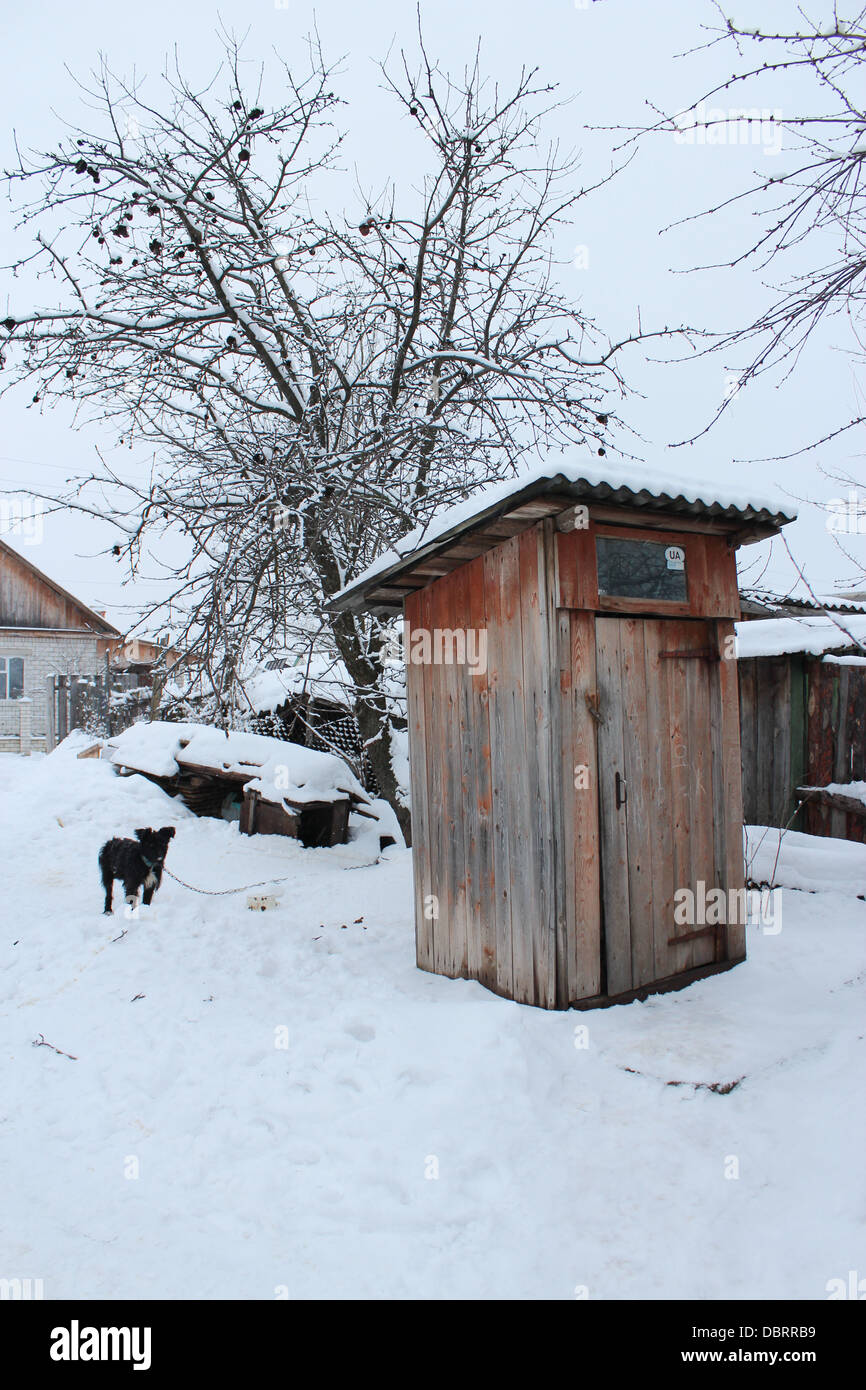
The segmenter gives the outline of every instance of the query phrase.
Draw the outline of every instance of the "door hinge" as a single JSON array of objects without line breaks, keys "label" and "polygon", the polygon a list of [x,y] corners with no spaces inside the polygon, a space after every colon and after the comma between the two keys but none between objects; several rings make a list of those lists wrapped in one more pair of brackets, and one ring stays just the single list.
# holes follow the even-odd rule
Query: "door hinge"
[{"label": "door hinge", "polygon": [[599,697],[597,692],[591,692],[587,691],[585,694],[585,702],[587,710],[595,722],[600,725],[605,722],[600,710],[599,703]]}]

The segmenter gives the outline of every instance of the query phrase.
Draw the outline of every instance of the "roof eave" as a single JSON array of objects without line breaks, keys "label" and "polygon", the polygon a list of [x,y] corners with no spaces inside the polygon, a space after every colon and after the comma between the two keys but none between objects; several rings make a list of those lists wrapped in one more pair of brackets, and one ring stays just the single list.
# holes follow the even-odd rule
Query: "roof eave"
[{"label": "roof eave", "polygon": [[[522,529],[528,529],[545,515],[552,516],[562,507],[581,500],[628,505],[673,515],[690,511],[711,520],[732,522],[731,535],[735,546],[756,543],[779,534],[783,526],[796,518],[779,512],[692,502],[682,496],[656,495],[602,484],[582,485],[559,474],[551,478],[535,479],[523,489],[460,522],[373,576],[350,587],[326,606],[334,611],[367,612],[382,616],[401,611],[407,591],[390,587],[396,579],[408,576],[425,562],[444,554],[460,540],[499,520],[517,519],[522,509],[543,498],[558,503],[545,508],[537,515],[525,514]],[[459,557],[453,568],[472,557]],[[494,539],[489,549],[502,542]]]}]

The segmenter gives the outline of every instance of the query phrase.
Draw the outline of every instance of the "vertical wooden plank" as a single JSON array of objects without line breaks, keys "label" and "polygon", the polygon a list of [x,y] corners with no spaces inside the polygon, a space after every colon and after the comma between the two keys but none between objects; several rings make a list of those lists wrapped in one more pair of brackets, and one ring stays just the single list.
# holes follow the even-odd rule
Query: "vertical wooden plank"
[{"label": "vertical wooden plank", "polygon": [[799,831],[804,829],[804,814],[795,797],[796,788],[805,784],[806,756],[807,687],[804,656],[798,652],[789,657],[791,714],[790,729],[790,775],[788,817],[786,824]]},{"label": "vertical wooden plank", "polygon": [[[727,865],[728,837],[731,832],[729,824],[729,809],[725,802],[723,778],[724,756],[722,722],[722,684],[719,670],[709,670],[709,697],[711,783],[709,793],[712,809],[713,850],[717,885],[727,889]],[[728,939],[729,929],[728,918],[730,914],[726,911],[724,928],[717,939],[715,960],[720,961],[727,959],[729,952]],[[717,621],[712,626],[716,647],[724,661],[725,648],[719,625]],[[738,678],[738,715],[740,710],[741,690]],[[742,795],[742,751],[740,757]]]},{"label": "vertical wooden plank", "polygon": [[708,538],[701,534],[692,534],[681,538],[686,554],[686,567],[689,607],[691,613],[702,618],[709,610],[712,604],[712,584],[708,570],[707,549],[706,542]]},{"label": "vertical wooden plank", "polygon": [[[730,899],[731,891],[739,893],[744,886],[743,821],[741,761],[739,738],[737,662],[723,659],[716,667],[721,725],[721,764],[714,772],[713,802],[716,814],[725,824],[723,877],[722,884]],[[739,920],[727,923],[727,959],[734,960],[744,959],[746,952],[745,924]],[[730,649],[729,639],[734,631],[733,620],[721,620],[717,623],[716,638],[721,652]]]},{"label": "vertical wooden plank", "polygon": [[745,820],[751,824],[757,823],[757,758],[755,732],[756,714],[756,692],[755,673],[756,663],[754,659],[745,659],[738,662],[740,724],[741,728],[742,786]]},{"label": "vertical wooden plank", "polygon": [[473,754],[470,733],[466,726],[467,717],[465,647],[465,630],[468,620],[468,590],[465,564],[437,582],[441,597],[436,616],[442,642],[434,641],[434,654],[443,661],[438,669],[443,688],[442,709],[446,716],[445,736],[441,745],[444,831],[444,849],[452,909],[449,915],[447,974],[453,978],[466,978],[468,971],[468,940],[470,925],[467,837],[470,832],[467,813],[471,785],[474,780]]},{"label": "vertical wooden plank", "polygon": [[600,995],[603,987],[600,804],[600,773],[597,725],[590,711],[590,703],[597,708],[599,699],[596,653],[596,618],[592,612],[575,612],[570,615],[572,689],[571,712],[572,737],[571,754],[573,766],[587,769],[588,786],[576,792],[573,802],[574,907],[569,919],[570,948],[568,952],[569,1000],[574,1001]]},{"label": "vertical wooden plank", "polygon": [[524,811],[527,821],[529,887],[533,908],[526,925],[532,972],[531,1002],[546,1008],[556,1007],[555,979],[557,910],[554,820],[551,689],[553,662],[548,601],[549,571],[553,564],[553,524],[542,522],[520,536],[519,556],[524,705],[524,738],[527,796]]},{"label": "vertical wooden plank", "polygon": [[574,532],[578,539],[576,553],[578,580],[579,608],[590,610],[597,608],[599,599],[598,590],[596,547],[596,527],[591,523],[588,528]]},{"label": "vertical wooden plank", "polygon": [[846,784],[850,779],[850,757],[849,704],[850,686],[849,679],[851,668],[847,665],[840,665],[835,668],[838,673],[839,690],[838,717],[835,730],[835,743],[833,773],[833,781]]},{"label": "vertical wooden plank", "polygon": [[[427,773],[430,801],[430,845],[429,864],[431,892],[435,899],[435,914],[430,921],[433,951],[433,971],[446,975],[450,952],[450,920],[453,909],[445,848],[446,831],[443,814],[444,789],[441,750],[448,737],[446,715],[443,706],[444,694],[439,674],[441,669],[430,660],[422,660],[419,668],[422,672],[426,713],[428,766]],[[439,615],[437,580],[421,591],[421,627],[431,638]]]},{"label": "vertical wooden plank", "polygon": [[[423,668],[409,661],[411,646],[407,646],[404,654],[406,660],[407,708],[409,737],[410,784],[413,849],[413,875],[415,907],[416,960],[419,968],[430,971],[434,969],[433,952],[433,922],[429,912],[432,893],[430,858],[430,842],[432,830],[430,816],[430,792],[428,780],[428,737]],[[405,604],[405,619],[410,629],[423,627],[422,614],[423,594],[427,591],[423,590],[408,597]]]},{"label": "vertical wooden plank", "polygon": [[[833,702],[833,714],[828,726],[828,740],[831,750],[833,781],[845,781],[845,723],[849,667],[822,663],[824,671],[832,672],[834,685]],[[830,834],[838,838],[844,838],[846,834],[847,818],[846,813],[835,808],[830,810]]]},{"label": "vertical wooden plank", "polygon": [[556,534],[557,568],[559,587],[559,606],[578,610],[595,609],[598,603],[598,594],[595,546],[595,527],[591,524],[586,528]]},{"label": "vertical wooden plank", "polygon": [[520,581],[520,540],[518,536],[508,540],[501,548],[500,584],[502,656],[502,694],[504,715],[505,753],[509,763],[505,801],[508,830],[510,870],[509,895],[511,903],[511,996],[519,1002],[531,1002],[533,990],[531,939],[531,918],[537,907],[532,884],[531,846],[527,834],[527,799],[529,795],[526,757]]},{"label": "vertical wooden plank", "polygon": [[776,714],[778,671],[778,658],[759,658],[756,663],[757,694],[756,745],[756,824],[768,826],[773,825],[773,772],[776,750]]},{"label": "vertical wooden plank", "polygon": [[[466,565],[468,624],[484,643],[485,667],[476,674],[467,668],[466,692],[473,778],[468,790],[467,821],[469,883],[469,943],[468,966],[470,975],[493,989],[496,985],[495,913],[495,881],[492,833],[491,748],[489,717],[489,634],[485,601],[483,561],[480,557]],[[476,654],[483,649],[476,645]]]},{"label": "vertical wooden plank", "polygon": [[[695,889],[691,843],[692,820],[696,809],[693,804],[689,738],[688,707],[689,695],[687,670],[689,663],[687,659],[678,656],[663,658],[667,663],[671,753],[670,772],[670,802],[672,859],[675,890]],[[670,938],[682,934],[687,928],[679,926],[664,944],[664,968],[666,976],[679,973],[688,967],[690,960],[689,945],[669,944]],[[663,650],[676,651],[686,646],[688,639],[688,622],[667,621],[663,626],[662,639]]]},{"label": "vertical wooden plank", "polygon": [[575,802],[587,789],[578,790],[575,785],[574,734],[573,706],[574,702],[575,674],[572,669],[571,636],[571,613],[561,608],[556,611],[557,666],[558,672],[558,727],[553,736],[558,739],[559,771],[556,795],[557,883],[561,894],[562,932],[558,932],[556,956],[557,1000],[558,1007],[565,1007],[577,997],[573,993],[572,953],[575,928],[575,852],[577,809]]},{"label": "vertical wooden plank", "polygon": [[533,657],[537,660],[535,630],[537,623],[537,574],[532,574],[531,555],[537,544],[534,530],[514,537],[502,547],[501,583],[504,669],[506,676],[505,724],[506,744],[511,756],[508,805],[508,827],[511,875],[513,996],[518,1002],[533,1003],[538,999],[537,973],[542,969],[539,953],[543,911],[537,842],[534,831],[538,810],[539,783],[534,734],[535,686],[533,677],[526,681]]},{"label": "vertical wooden plank", "polygon": [[820,657],[807,660],[807,674],[809,683],[807,757],[806,782],[810,785],[825,786],[833,780],[834,756],[833,719],[833,701],[837,667],[822,663]]},{"label": "vertical wooden plank", "polygon": [[774,688],[774,735],[771,780],[771,820],[767,823],[779,827],[786,826],[790,815],[791,789],[791,665],[788,657],[778,658]]},{"label": "vertical wooden plank", "polygon": [[549,730],[547,753],[549,788],[548,822],[550,838],[550,889],[552,897],[549,922],[550,938],[548,952],[548,995],[550,1007],[563,1008],[568,1005],[566,957],[568,934],[566,874],[568,857],[566,842],[570,845],[573,863],[573,820],[569,818],[567,834],[564,819],[564,789],[562,783],[563,723],[563,702],[561,693],[560,646],[558,596],[558,558],[555,526],[550,518],[541,524],[542,541],[540,559],[542,569],[547,680],[547,711]]},{"label": "vertical wooden plank", "polygon": [[736,560],[736,552],[723,536],[705,535],[703,541],[708,579],[708,585],[705,608],[696,616],[712,618],[728,618],[737,622],[741,616]]},{"label": "vertical wooden plank", "polygon": [[517,875],[512,864],[512,895],[518,907],[513,924],[512,948],[515,977],[515,997],[525,1003],[541,1003],[546,979],[545,933],[546,907],[538,829],[541,791],[536,741],[536,725],[541,716],[537,676],[540,654],[538,644],[538,577],[536,528],[515,538],[517,567],[514,618],[508,633],[512,670],[519,675],[519,691],[513,703],[514,748],[521,765],[513,774],[517,794],[511,807],[511,824],[520,846]]},{"label": "vertical wooden plank", "polygon": [[559,600],[560,606],[567,609],[579,608],[578,543],[575,532],[557,533],[556,542],[558,564]]},{"label": "vertical wooden plank", "polygon": [[598,735],[598,758],[600,797],[600,832],[605,970],[605,992],[610,995],[623,993],[632,987],[627,830],[625,806],[616,807],[616,778],[626,776],[623,748],[623,714],[619,619],[598,617],[596,623],[597,665],[597,681],[601,719]]},{"label": "vertical wooden plank", "polygon": [[860,781],[866,777],[866,668],[852,665],[849,669],[849,712],[848,727],[849,773],[847,780]]},{"label": "vertical wooden plank", "polygon": [[651,982],[655,977],[653,918],[653,844],[656,834],[657,819],[649,790],[650,773],[647,707],[648,696],[644,633],[647,623],[643,619],[623,617],[619,622],[620,652],[620,677],[622,692],[624,762],[626,781],[626,807],[632,988]]},{"label": "vertical wooden plank", "polygon": [[[699,892],[706,894],[721,885],[716,863],[716,844],[713,830],[714,812],[723,813],[723,808],[714,806],[714,784],[712,758],[711,704],[710,676],[716,664],[699,658],[686,660],[686,674],[689,765],[691,777],[691,831],[690,835],[691,883],[697,896]],[[694,939],[687,949],[689,968],[697,968],[724,957],[717,948],[724,940],[724,921],[720,920],[718,935]],[[686,645],[691,649],[715,650],[714,636],[706,622],[688,624],[689,637]],[[719,915],[724,920],[725,913],[723,909]]]},{"label": "vertical wooden plank", "polygon": [[488,641],[488,713],[490,745],[492,841],[494,884],[494,905],[495,981],[490,985],[500,993],[512,998],[513,982],[512,941],[511,846],[509,831],[509,806],[512,795],[511,774],[515,754],[509,743],[509,727],[506,715],[509,698],[503,630],[502,573],[505,545],[490,550],[482,557]]},{"label": "vertical wooden plank", "polygon": [[550,677],[548,692],[550,727],[549,755],[551,791],[550,809],[553,905],[552,938],[548,961],[548,992],[554,1008],[566,1008],[570,1001],[568,959],[573,905],[574,831],[573,799],[575,794],[574,775],[569,765],[572,746],[570,643],[569,639],[569,614],[558,606],[559,588],[557,534],[550,520],[542,524],[544,541],[542,558],[547,648]]},{"label": "vertical wooden plank", "polygon": [[651,797],[654,844],[652,863],[652,915],[654,980],[662,979],[670,972],[671,952],[668,942],[678,929],[674,919],[675,871],[673,849],[673,821],[671,805],[672,783],[672,753],[671,720],[668,691],[669,661],[660,654],[666,647],[666,623],[649,620],[645,625],[644,638],[647,687],[647,726],[649,793]]}]

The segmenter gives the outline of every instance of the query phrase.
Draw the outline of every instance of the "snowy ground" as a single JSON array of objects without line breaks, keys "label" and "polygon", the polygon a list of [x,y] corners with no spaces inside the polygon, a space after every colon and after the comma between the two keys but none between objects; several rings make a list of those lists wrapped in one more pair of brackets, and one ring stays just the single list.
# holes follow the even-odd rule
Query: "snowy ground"
[{"label": "snowy ground", "polygon": [[[392,849],[370,868],[370,841],[333,850],[304,850],[288,840],[242,838],[234,825],[196,819],[146,781],[118,779],[104,762],[76,760],[62,749],[49,758],[0,757],[0,826],[5,908],[0,936],[0,1169],[0,1277],[43,1278],[46,1297],[125,1298],[421,1297],[614,1298],[826,1298],[827,1280],[865,1271],[863,1171],[864,954],[866,847],[791,837],[775,870],[785,889],[781,932],[749,931],[747,964],[676,994],[594,1013],[546,1013],[497,999],[478,985],[425,975],[414,968],[409,852]],[[278,911],[253,915],[237,897],[201,897],[168,880],[138,920],[104,919],[95,855],[107,836],[170,823],[178,827],[167,865],[189,882],[215,888],[288,874]],[[743,1077],[728,1094],[671,1082],[729,1083]],[[778,838],[771,834],[757,853],[772,865]],[[77,1060],[32,1043],[41,1036]],[[797,891],[817,876],[822,892]]]}]

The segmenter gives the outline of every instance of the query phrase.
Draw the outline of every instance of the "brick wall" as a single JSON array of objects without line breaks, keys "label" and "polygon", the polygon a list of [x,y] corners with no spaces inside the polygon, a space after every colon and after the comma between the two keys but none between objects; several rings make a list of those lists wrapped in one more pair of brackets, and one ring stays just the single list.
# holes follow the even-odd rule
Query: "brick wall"
[{"label": "brick wall", "polygon": [[[95,674],[103,666],[97,650],[96,635],[0,628],[0,656],[24,658],[24,694],[32,699],[32,735],[34,748],[44,748],[44,740],[47,733],[47,712],[46,681],[48,676],[58,674]],[[0,700],[0,750],[17,750],[19,723],[18,701]]]}]

